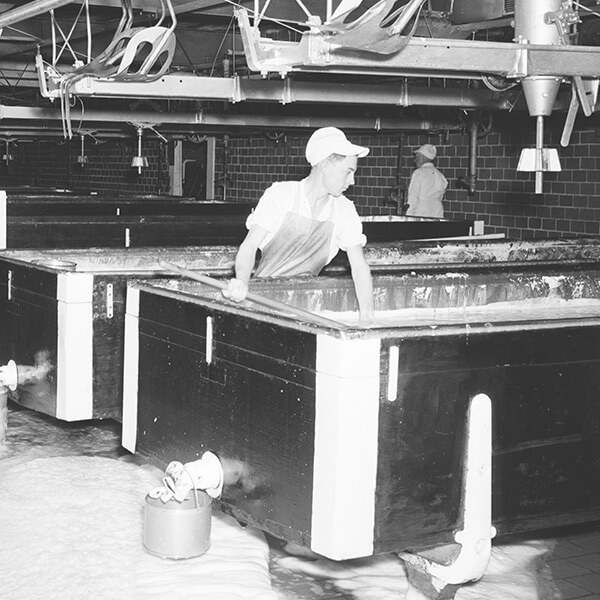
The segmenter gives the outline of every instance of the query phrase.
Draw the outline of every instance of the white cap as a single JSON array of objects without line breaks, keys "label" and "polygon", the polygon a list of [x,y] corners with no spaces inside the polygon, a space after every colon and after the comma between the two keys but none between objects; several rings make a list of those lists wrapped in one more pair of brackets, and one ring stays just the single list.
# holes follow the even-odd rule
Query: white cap
[{"label": "white cap", "polygon": [[434,160],[437,154],[437,150],[435,146],[431,144],[424,144],[414,152],[421,154],[430,160]]},{"label": "white cap", "polygon": [[314,166],[332,154],[338,154],[344,156],[350,156],[365,157],[369,152],[369,148],[356,145],[351,143],[340,129],[333,127],[325,127],[317,130],[312,134],[307,143],[306,150],[306,158],[309,163]]}]

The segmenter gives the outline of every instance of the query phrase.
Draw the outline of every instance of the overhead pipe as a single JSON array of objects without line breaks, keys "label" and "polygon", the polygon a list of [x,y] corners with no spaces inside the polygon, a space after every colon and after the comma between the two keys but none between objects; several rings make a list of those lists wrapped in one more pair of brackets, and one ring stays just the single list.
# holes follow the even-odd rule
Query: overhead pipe
[{"label": "overhead pipe", "polygon": [[49,11],[65,6],[74,2],[74,0],[38,0],[22,6],[14,8],[0,14],[0,29],[13,24],[32,18]]},{"label": "overhead pipe", "polygon": [[[378,117],[332,117],[240,114],[228,113],[224,114],[186,113],[130,112],[91,110],[86,110],[82,113],[79,109],[73,109],[72,118],[83,123],[129,123],[133,120],[155,126],[162,126],[167,129],[171,126],[183,126],[187,128],[220,127],[263,127],[293,129],[316,128],[329,125],[352,129],[380,131],[390,131],[460,130],[461,125],[454,121],[435,121],[431,120]],[[2,123],[9,120],[61,121],[62,117],[59,109],[9,106],[0,105],[0,133],[4,132]],[[14,123],[9,123],[10,130],[16,130]],[[47,123],[43,128],[48,129]]]}]

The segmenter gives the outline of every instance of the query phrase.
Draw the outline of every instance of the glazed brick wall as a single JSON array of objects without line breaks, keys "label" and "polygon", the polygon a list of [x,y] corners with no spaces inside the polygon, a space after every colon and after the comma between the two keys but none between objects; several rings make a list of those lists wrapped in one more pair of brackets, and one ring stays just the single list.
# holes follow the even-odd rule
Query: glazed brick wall
[{"label": "glazed brick wall", "polygon": [[[562,172],[544,174],[543,195],[534,194],[534,174],[516,172],[521,148],[534,146],[536,121],[526,115],[496,113],[490,131],[478,140],[477,179],[475,194],[471,194],[458,184],[459,177],[467,177],[469,167],[469,134],[467,130],[433,133],[348,132],[352,140],[371,149],[369,156],[360,160],[355,184],[346,194],[354,201],[360,214],[394,214],[397,209],[395,200],[398,190],[406,190],[413,167],[413,151],[424,143],[434,143],[438,149],[437,165],[449,181],[445,204],[446,217],[454,220],[480,219],[485,221],[487,233],[503,233],[513,239],[570,236],[596,236],[600,233],[600,124],[595,116],[579,119],[568,148],[559,148],[559,142],[564,114],[549,119],[546,125],[545,144],[559,149]],[[89,161],[83,169],[75,162],[80,150],[79,138],[61,143],[46,141],[19,144],[10,148],[15,159],[8,164],[0,161],[0,184],[14,185],[21,184],[64,187],[83,192],[95,190],[100,193],[161,194],[169,191],[167,146],[156,140],[144,140],[143,153],[149,160],[149,167],[140,174],[129,165],[137,147],[133,137],[129,140],[109,139],[97,145],[87,139],[85,150]],[[231,201],[256,202],[271,182],[305,177],[310,171],[303,154],[308,134],[293,132],[256,132],[247,134],[217,134],[215,186],[216,198]]]},{"label": "glazed brick wall", "polygon": [[[502,233],[513,239],[579,236],[597,236],[600,232],[600,130],[593,127],[593,117],[578,123],[580,128],[573,132],[569,147],[559,147],[563,114],[547,121],[545,135],[545,146],[559,148],[562,172],[544,173],[543,194],[535,194],[535,177],[533,173],[516,172],[521,149],[535,145],[535,120],[525,115],[502,115],[496,116],[490,131],[478,139],[476,188],[473,194],[460,185],[459,178],[468,176],[470,136],[467,130],[429,134],[350,133],[349,137],[356,143],[370,147],[370,155],[360,160],[355,185],[346,193],[354,202],[360,214],[395,214],[397,189],[406,190],[414,166],[413,151],[424,143],[433,143],[438,149],[437,165],[449,181],[445,204],[445,217],[457,220],[485,220],[487,233]],[[307,136],[292,134],[273,140],[262,134],[251,136],[231,136],[228,141],[226,169],[228,183],[227,192],[229,201],[258,200],[264,188],[274,181],[301,178],[310,171],[303,155]],[[222,180],[224,161],[220,160],[220,176]]]},{"label": "glazed brick wall", "polygon": [[[226,153],[223,147],[216,159],[219,167],[218,181],[223,181],[226,176],[228,183],[227,192],[228,200],[257,202],[265,188],[275,181],[298,180],[308,175],[310,168],[304,156],[304,151],[309,135],[285,134],[277,139],[262,133],[249,136],[229,136]],[[371,151],[368,157],[361,159],[354,185],[347,194],[354,202],[360,214],[388,214],[394,204],[390,199],[396,180],[396,173],[398,136],[384,135],[349,135],[354,143],[370,146]]]},{"label": "glazed brick wall", "polygon": [[600,135],[593,125],[596,118],[582,119],[571,136],[570,145],[562,149],[560,142],[564,117],[564,113],[548,121],[545,132],[545,146],[558,149],[562,171],[554,173],[543,173],[543,194],[535,194],[535,173],[516,172],[521,148],[535,146],[535,120],[530,118],[512,118],[508,115],[502,115],[488,135],[478,140],[477,181],[475,194],[471,195],[456,185],[456,178],[468,171],[469,153],[467,135],[452,134],[439,148],[440,156],[438,164],[450,182],[446,205],[446,217],[454,219],[474,218],[486,220],[486,231],[504,233],[511,238],[534,238],[580,236],[597,236],[600,232]]}]

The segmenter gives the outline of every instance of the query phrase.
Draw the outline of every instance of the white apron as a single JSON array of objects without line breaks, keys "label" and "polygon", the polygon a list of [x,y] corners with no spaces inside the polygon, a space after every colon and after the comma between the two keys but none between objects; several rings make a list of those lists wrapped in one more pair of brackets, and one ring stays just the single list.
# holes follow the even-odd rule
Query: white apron
[{"label": "white apron", "polygon": [[331,240],[333,233],[334,225],[332,221],[320,221],[301,215],[293,211],[298,207],[301,200],[299,191],[294,206],[291,211],[287,212],[281,226],[262,251],[262,255],[254,276],[258,278],[272,278],[308,275],[317,275],[328,262]]}]

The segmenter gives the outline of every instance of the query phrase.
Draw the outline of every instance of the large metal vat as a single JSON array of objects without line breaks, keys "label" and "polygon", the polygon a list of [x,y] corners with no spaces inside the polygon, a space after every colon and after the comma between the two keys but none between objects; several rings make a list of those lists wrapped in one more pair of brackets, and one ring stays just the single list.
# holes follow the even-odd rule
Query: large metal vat
[{"label": "large metal vat", "polygon": [[220,456],[226,473],[221,507],[240,520],[336,560],[450,543],[462,519],[463,465],[469,402],[475,395],[486,394],[492,400],[493,472],[492,522],[501,535],[600,519],[600,311],[600,265],[566,264],[532,273],[490,264],[480,271],[381,276],[375,278],[375,298],[380,320],[377,327],[365,329],[351,323],[356,304],[351,281],[345,278],[311,278],[280,282],[254,282],[250,291],[340,322],[330,326],[250,303],[237,305],[224,301],[217,291],[196,282],[177,280],[130,284],[127,301],[123,430],[124,446],[163,468],[170,460],[193,461],[208,449]]},{"label": "large metal vat", "polygon": [[13,359],[19,366],[19,386],[10,396],[22,405],[67,421],[109,417],[120,419],[122,395],[123,341],[125,298],[127,281],[134,278],[150,278],[167,276],[159,262],[176,260],[182,265],[218,276],[230,273],[236,247],[204,247],[127,249],[37,250],[6,251],[0,255],[0,362],[4,364]]},{"label": "large metal vat", "polygon": [[237,203],[204,202],[188,198],[154,195],[130,196],[113,196],[40,193],[6,193],[0,191],[0,248],[63,248],[106,247],[123,248],[153,246],[171,246],[239,244],[246,234],[245,220],[253,208],[253,204]]},{"label": "large metal vat", "polygon": [[[124,248],[6,250],[0,254],[0,365],[14,359],[21,367],[21,383],[12,397],[25,406],[65,420],[97,418],[121,418],[125,299],[128,280],[170,277],[161,267],[162,261],[175,262],[185,268],[223,277],[230,277],[237,247],[230,246],[176,248]],[[480,240],[457,242],[410,242],[368,245],[364,253],[374,273],[438,272],[518,269],[539,272],[559,266],[570,269],[600,262],[600,243],[596,240],[514,242]],[[345,276],[348,271],[347,263],[341,258],[324,271],[328,275]],[[352,290],[347,288],[348,302],[353,296]]]}]

